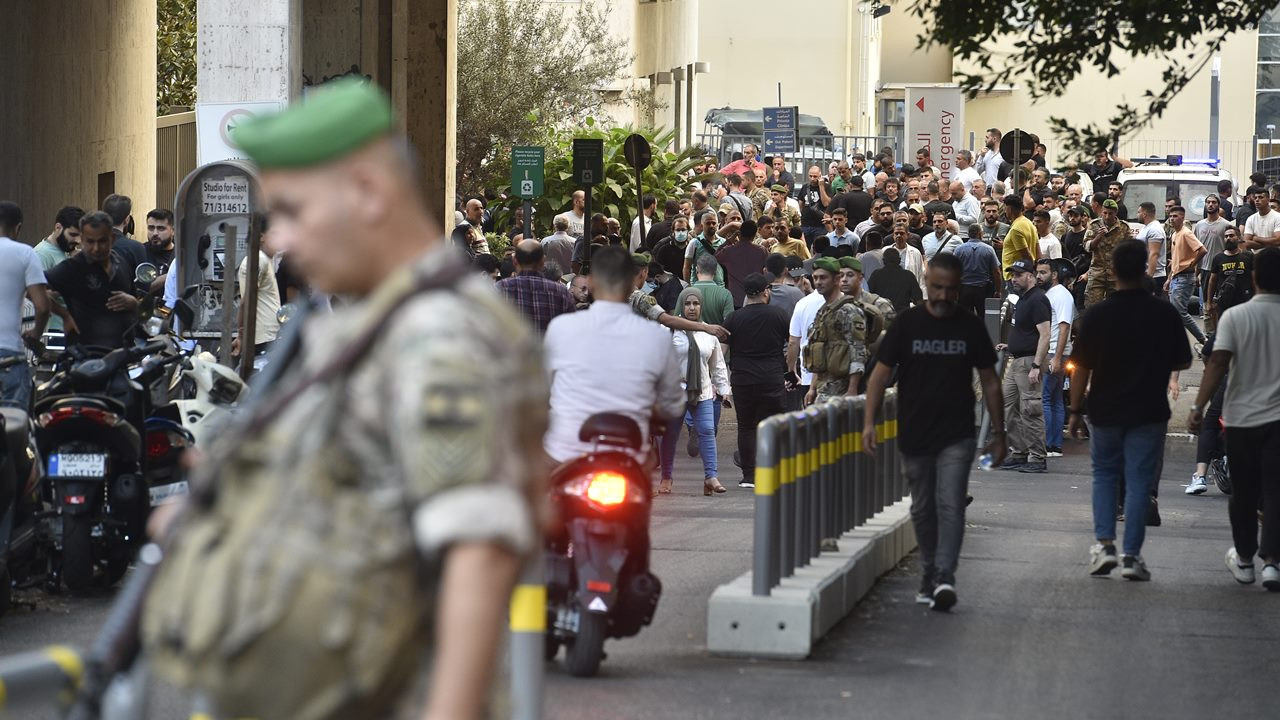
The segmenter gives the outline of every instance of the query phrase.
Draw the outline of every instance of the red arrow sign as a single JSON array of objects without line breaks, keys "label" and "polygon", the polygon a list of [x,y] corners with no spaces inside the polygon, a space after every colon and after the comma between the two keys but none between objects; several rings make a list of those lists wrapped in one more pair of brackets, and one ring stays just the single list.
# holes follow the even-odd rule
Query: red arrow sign
[{"label": "red arrow sign", "polygon": [[924,98],[922,97],[914,104],[922,111],[924,111],[924,107],[925,101],[924,103]]}]

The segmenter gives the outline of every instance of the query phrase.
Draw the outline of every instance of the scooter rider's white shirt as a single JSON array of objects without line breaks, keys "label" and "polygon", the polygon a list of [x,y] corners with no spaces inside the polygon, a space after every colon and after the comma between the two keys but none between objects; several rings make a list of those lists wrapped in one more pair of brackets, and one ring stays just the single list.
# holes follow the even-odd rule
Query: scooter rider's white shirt
[{"label": "scooter rider's white shirt", "polygon": [[647,451],[650,417],[655,413],[666,420],[684,412],[687,397],[680,385],[683,372],[673,349],[671,333],[662,325],[638,316],[629,304],[597,300],[587,310],[558,316],[549,324],[543,342],[546,368],[550,383],[550,426],[544,437],[544,449],[554,461],[564,462],[589,453],[593,446],[578,440],[579,430],[586,419],[597,413],[611,412],[631,417],[639,426],[645,441],[641,456]]},{"label": "scooter rider's white shirt", "polygon": [[0,351],[23,352],[24,346],[21,335],[22,305],[28,287],[47,284],[41,262],[33,249],[29,246],[0,235],[0,307],[4,308],[4,316],[0,323]]}]

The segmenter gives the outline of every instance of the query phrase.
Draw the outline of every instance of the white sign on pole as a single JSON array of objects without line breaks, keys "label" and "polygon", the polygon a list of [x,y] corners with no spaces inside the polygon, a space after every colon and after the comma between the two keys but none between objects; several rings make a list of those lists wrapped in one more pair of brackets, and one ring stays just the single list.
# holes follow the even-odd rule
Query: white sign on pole
[{"label": "white sign on pole", "polygon": [[283,108],[279,101],[228,103],[196,103],[197,147],[197,164],[201,166],[214,162],[235,159],[244,159],[244,155],[231,141],[229,135],[230,130],[236,123],[260,113],[275,112]]},{"label": "white sign on pole", "polygon": [[958,171],[955,166],[955,154],[963,148],[962,139],[964,132],[964,98],[960,88],[953,86],[909,86],[905,87],[905,121],[904,136],[907,147],[902,149],[903,162],[914,163],[916,151],[923,147],[929,148],[933,163],[941,172],[940,184],[954,180]]},{"label": "white sign on pole", "polygon": [[201,179],[201,212],[206,215],[229,214],[249,215],[250,187],[248,178],[241,176],[229,176],[223,179]]}]

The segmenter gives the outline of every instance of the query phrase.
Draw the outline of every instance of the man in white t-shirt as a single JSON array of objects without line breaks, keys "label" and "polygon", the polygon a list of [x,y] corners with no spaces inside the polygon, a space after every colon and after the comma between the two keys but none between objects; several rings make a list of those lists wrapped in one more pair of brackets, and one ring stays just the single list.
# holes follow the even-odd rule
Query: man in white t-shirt
[{"label": "man in white t-shirt", "polygon": [[1062,247],[1059,238],[1051,232],[1052,216],[1046,210],[1037,210],[1032,217],[1038,236],[1039,258],[1058,259],[1062,257]]},{"label": "man in white t-shirt", "polygon": [[[275,254],[269,242],[270,232],[263,234],[257,269],[257,308],[255,316],[254,341],[253,355],[265,353],[277,338],[279,331],[278,312],[281,306],[280,295],[275,275],[275,268],[272,258]],[[237,280],[242,300],[239,313],[241,327],[243,327],[245,305],[242,299],[247,298],[248,257],[240,262],[237,272]],[[237,336],[233,351],[240,352],[244,345]]]},{"label": "man in white t-shirt", "polygon": [[[1230,370],[1222,413],[1226,426],[1226,444],[1233,488],[1229,510],[1233,542],[1226,555],[1226,564],[1238,584],[1254,583],[1254,554],[1263,558],[1262,582],[1264,589],[1280,593],[1280,466],[1280,364],[1275,363],[1275,349],[1280,346],[1280,247],[1267,247],[1254,256],[1254,277],[1257,293],[1250,301],[1229,308],[1220,318],[1214,348],[1206,365],[1201,386],[1187,424],[1192,433],[1198,433],[1206,406]],[[1262,510],[1261,543],[1257,513]]]},{"label": "man in white t-shirt", "polygon": [[1167,294],[1163,290],[1167,272],[1166,237],[1162,223],[1156,219],[1156,212],[1155,205],[1150,202],[1142,202],[1138,210],[1138,222],[1144,226],[1138,233],[1136,237],[1148,250],[1147,276],[1153,280],[1158,295],[1167,298]]},{"label": "man in white t-shirt", "polygon": [[796,302],[790,322],[789,337],[786,355],[788,370],[798,377],[798,383],[793,389],[788,382],[787,407],[789,411],[803,408],[803,401],[813,381],[813,376],[805,369],[800,361],[802,350],[808,343],[809,330],[817,313],[827,301],[820,293],[812,292]]},{"label": "man in white t-shirt", "polygon": [[[957,171],[953,179],[962,183],[966,192],[971,192],[974,180],[980,180],[981,176],[973,166],[974,160],[972,152],[968,150],[960,150],[957,154],[955,160]],[[961,223],[963,228],[967,224]]]},{"label": "man in white t-shirt", "polygon": [[1045,424],[1047,457],[1062,457],[1063,431],[1066,420],[1066,405],[1063,391],[1066,374],[1065,365],[1071,351],[1070,336],[1075,313],[1074,295],[1060,280],[1075,269],[1068,261],[1043,258],[1036,263],[1036,284],[1045,291],[1051,307],[1048,354],[1048,368],[1043,376],[1042,391],[1042,401]]},{"label": "man in white t-shirt", "polygon": [[1267,247],[1280,247],[1280,213],[1271,208],[1270,199],[1265,189],[1259,188],[1253,196],[1253,201],[1257,211],[1246,220],[1244,234],[1244,248],[1255,250]]},{"label": "man in white t-shirt", "polygon": [[572,193],[572,206],[570,210],[560,214],[557,218],[562,217],[566,218],[568,222],[568,232],[571,236],[578,237],[583,235],[585,228],[585,196],[584,191],[579,190]]},{"label": "man in white t-shirt", "polygon": [[[32,391],[31,377],[24,350],[24,338],[38,339],[45,329],[50,313],[50,304],[43,267],[39,257],[30,246],[12,239],[18,235],[22,224],[22,211],[15,203],[4,201],[0,203],[0,310],[0,358],[18,358],[13,364],[0,370],[0,404],[28,410]],[[30,299],[35,309],[35,322],[32,328],[22,332],[22,309],[24,296]]]}]

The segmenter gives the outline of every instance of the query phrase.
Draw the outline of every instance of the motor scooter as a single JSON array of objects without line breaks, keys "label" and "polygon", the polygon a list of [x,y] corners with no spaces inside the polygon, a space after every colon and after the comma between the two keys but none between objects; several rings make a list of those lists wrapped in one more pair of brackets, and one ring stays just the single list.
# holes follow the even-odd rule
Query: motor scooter
[{"label": "motor scooter", "polygon": [[550,492],[555,519],[545,543],[548,629],[546,640],[546,659],[553,660],[562,644],[566,650],[566,669],[576,678],[595,675],[604,656],[603,646],[606,639],[633,636],[651,622],[661,593],[661,582],[649,571],[651,484],[648,473],[636,457],[644,441],[637,422],[622,414],[602,413],[589,417],[580,429],[579,440],[592,444],[592,451],[557,468],[551,477]]}]

